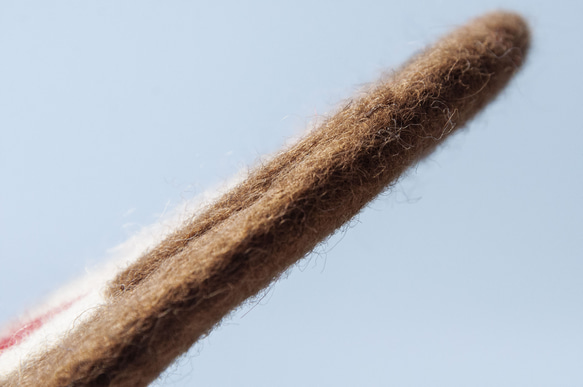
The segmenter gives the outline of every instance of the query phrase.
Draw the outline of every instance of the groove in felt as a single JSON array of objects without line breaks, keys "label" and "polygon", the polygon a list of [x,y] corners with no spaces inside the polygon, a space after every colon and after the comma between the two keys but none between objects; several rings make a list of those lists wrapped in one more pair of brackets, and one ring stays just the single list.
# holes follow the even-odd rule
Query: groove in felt
[{"label": "groove in felt", "polygon": [[451,133],[472,118],[501,91],[522,63],[529,45],[529,28],[520,17],[511,13],[497,12],[482,17],[455,31],[347,104],[302,140],[253,172],[247,179],[167,238],[111,282],[108,301],[95,316],[64,337],[61,344],[26,364],[2,382],[9,386],[92,386],[96,385],[143,386],[151,382],[177,357],[208,332],[232,310],[275,280],[286,270],[361,210],[368,202],[398,179],[405,171],[432,151]]}]

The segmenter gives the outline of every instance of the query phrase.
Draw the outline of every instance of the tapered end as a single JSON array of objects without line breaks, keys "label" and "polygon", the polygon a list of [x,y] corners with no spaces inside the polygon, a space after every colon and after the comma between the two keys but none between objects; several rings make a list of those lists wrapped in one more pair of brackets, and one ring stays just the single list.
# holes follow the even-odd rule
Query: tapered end
[{"label": "tapered end", "polygon": [[489,31],[484,42],[487,47],[491,49],[494,54],[500,57],[505,56],[509,56],[517,66],[522,65],[530,46],[530,40],[531,36],[529,27],[525,19],[516,13],[503,11],[496,11],[477,18],[474,22],[469,24],[467,28],[482,29]]}]

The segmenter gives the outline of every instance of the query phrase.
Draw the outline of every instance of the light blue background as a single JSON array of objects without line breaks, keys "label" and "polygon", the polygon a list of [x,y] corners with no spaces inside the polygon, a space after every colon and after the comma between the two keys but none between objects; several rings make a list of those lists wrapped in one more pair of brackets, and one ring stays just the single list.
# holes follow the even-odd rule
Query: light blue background
[{"label": "light blue background", "polygon": [[465,130],[458,134],[387,193],[372,203],[353,223],[301,263],[258,302],[245,306],[161,377],[158,386],[583,386],[583,140],[581,119],[582,9],[579,1],[286,1],[1,1],[0,10],[0,322],[7,323],[62,284],[108,257],[106,251],[157,219],[167,205],[172,207],[223,181],[265,153],[275,151],[289,137],[300,133],[313,118],[326,112],[387,69],[395,66],[448,30],[485,11],[503,7],[521,12],[532,24],[534,44],[526,66],[502,96]]}]

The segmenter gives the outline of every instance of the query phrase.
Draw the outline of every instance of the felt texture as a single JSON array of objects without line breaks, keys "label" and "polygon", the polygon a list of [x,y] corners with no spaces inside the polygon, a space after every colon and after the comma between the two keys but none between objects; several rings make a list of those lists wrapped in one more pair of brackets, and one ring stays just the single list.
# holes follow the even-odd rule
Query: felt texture
[{"label": "felt texture", "polygon": [[516,14],[495,12],[474,20],[443,38],[399,69],[364,90],[302,139],[250,172],[248,178],[211,204],[114,278],[106,290],[106,301],[93,316],[66,334],[58,345],[31,359],[0,381],[2,386],[145,386],[154,380],[173,360],[206,334],[238,305],[263,289],[361,210],[372,199],[392,184],[409,168],[431,152],[453,132],[465,124],[499,93],[523,62],[529,45],[529,30],[524,20]]}]

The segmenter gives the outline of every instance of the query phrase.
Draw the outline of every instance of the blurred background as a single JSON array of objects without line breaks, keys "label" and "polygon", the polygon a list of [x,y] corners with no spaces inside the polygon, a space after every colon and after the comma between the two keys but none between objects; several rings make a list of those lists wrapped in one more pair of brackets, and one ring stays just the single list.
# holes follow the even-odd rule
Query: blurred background
[{"label": "blurred background", "polygon": [[583,86],[581,72],[582,4],[577,1],[289,1],[3,1],[0,11],[0,326],[9,322],[64,283],[107,260],[112,249],[177,206],[221,183],[294,137],[355,92],[453,28],[486,11],[502,8],[519,12],[530,21],[534,43],[525,67],[503,94],[484,113],[374,202],[349,225],[322,245],[261,296],[241,308],[160,377],[156,386],[583,386],[583,161],[581,120],[577,118]]}]

